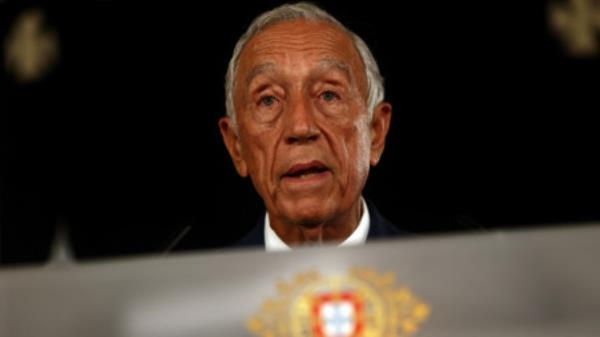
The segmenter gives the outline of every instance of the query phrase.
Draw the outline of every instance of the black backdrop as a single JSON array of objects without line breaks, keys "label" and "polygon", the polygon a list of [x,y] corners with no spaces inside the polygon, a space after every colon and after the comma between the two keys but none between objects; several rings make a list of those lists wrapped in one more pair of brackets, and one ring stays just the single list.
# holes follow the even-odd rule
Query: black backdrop
[{"label": "black backdrop", "polygon": [[[21,86],[2,68],[1,138],[2,144],[0,224],[2,262],[7,263],[46,260],[56,222],[68,224],[72,246],[78,259],[160,252],[185,226],[193,227],[176,249],[199,250],[224,246],[238,239],[255,224],[262,206],[249,181],[237,177],[221,141],[216,122],[224,112],[223,78],[234,43],[254,16],[280,2],[276,1],[200,3],[188,2],[135,3],[122,1],[57,2],[0,2],[0,37],[5,37],[15,17],[31,5],[45,10],[47,21],[59,34],[61,54],[57,67],[41,82]],[[386,82],[386,97],[394,106],[393,124],[382,163],[372,170],[365,194],[374,201],[382,213],[399,226],[420,233],[472,231],[600,220],[596,158],[599,59],[569,58],[548,27],[546,2],[516,1],[431,2],[427,1],[405,1],[394,3],[374,0],[360,3],[317,1],[366,40],[378,61]]]}]

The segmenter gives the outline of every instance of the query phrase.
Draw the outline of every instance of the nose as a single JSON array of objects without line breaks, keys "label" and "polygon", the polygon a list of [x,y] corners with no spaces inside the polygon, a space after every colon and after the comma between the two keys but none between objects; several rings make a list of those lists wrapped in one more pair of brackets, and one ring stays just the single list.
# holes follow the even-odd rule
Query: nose
[{"label": "nose", "polygon": [[286,131],[285,140],[287,144],[302,144],[316,141],[320,135],[320,130],[315,122],[315,110],[305,98],[299,98],[291,103],[286,115]]}]

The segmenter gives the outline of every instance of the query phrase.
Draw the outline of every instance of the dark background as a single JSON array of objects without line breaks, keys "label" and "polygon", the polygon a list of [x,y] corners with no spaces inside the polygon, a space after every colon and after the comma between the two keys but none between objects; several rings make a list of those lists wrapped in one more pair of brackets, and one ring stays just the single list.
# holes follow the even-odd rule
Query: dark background
[{"label": "dark background", "polygon": [[[47,23],[59,33],[61,56],[57,67],[40,82],[21,85],[2,67],[0,102],[1,159],[0,164],[0,259],[4,264],[45,262],[57,223],[67,224],[73,253],[78,260],[161,252],[186,225],[192,228],[175,250],[193,251],[225,246],[239,239],[257,220],[263,209],[249,181],[237,177],[220,138],[216,122],[224,113],[224,74],[235,43],[255,15],[281,2],[273,1],[200,3],[192,2],[164,2],[153,4],[118,1],[40,2],[0,1],[0,37],[3,41],[15,17],[30,6],[45,9]],[[392,222],[416,233],[428,234],[570,224],[600,220],[597,155],[599,58],[581,59],[569,57],[548,27],[546,2],[518,1],[429,2],[423,1],[371,1],[359,3],[317,1],[323,7],[364,38],[373,51],[386,81],[386,97],[394,106],[393,122],[382,163],[372,170],[365,193]]]}]

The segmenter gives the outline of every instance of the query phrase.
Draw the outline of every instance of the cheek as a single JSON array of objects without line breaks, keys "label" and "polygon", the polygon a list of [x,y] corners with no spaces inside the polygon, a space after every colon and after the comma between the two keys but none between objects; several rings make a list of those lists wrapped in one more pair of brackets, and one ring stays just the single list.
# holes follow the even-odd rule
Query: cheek
[{"label": "cheek", "polygon": [[358,150],[357,161],[362,164],[363,168],[368,169],[370,161],[370,152],[371,144],[370,129],[366,121],[365,121],[358,126],[357,136],[358,138],[357,144],[358,142]]},{"label": "cheek", "polygon": [[360,119],[359,121],[351,122],[346,123],[331,131],[332,135],[337,135],[334,150],[340,166],[341,172],[340,177],[348,182],[360,180],[368,173],[370,157],[370,144],[369,129],[365,120]]},{"label": "cheek", "polygon": [[267,157],[264,145],[256,138],[248,137],[251,139],[246,144],[244,151],[244,159],[247,165],[249,176],[256,192],[264,199],[268,194],[268,174],[266,162]]},{"label": "cheek", "polygon": [[248,167],[250,175],[253,181],[260,182],[261,187],[265,182],[269,181],[270,171],[274,157],[274,148],[273,144],[275,137],[271,133],[259,130],[248,130],[245,134],[245,140],[243,150],[243,155]]},{"label": "cheek", "polygon": [[349,156],[347,165],[351,176],[351,180],[359,185],[363,184],[369,171],[370,153],[370,142],[369,129],[365,120],[361,119],[353,124],[347,133],[346,143],[348,147]]},{"label": "cheek", "polygon": [[328,118],[328,122],[334,126],[331,131],[337,142],[336,151],[340,160],[340,164],[347,173],[355,178],[359,177],[367,171],[368,173],[370,158],[370,131],[368,117],[366,113],[366,108],[361,100],[358,98],[354,101],[350,102],[349,106],[343,107],[344,113],[334,118]]}]

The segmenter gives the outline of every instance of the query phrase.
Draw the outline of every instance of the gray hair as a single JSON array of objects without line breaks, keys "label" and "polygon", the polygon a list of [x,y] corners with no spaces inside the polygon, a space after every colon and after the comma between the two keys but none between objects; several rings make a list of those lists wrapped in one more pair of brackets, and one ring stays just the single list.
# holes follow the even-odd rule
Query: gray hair
[{"label": "gray hair", "polygon": [[292,4],[286,4],[264,13],[254,19],[246,31],[240,38],[236,44],[234,50],[233,55],[229,63],[225,81],[226,101],[226,106],[227,114],[232,120],[237,127],[236,113],[233,100],[233,92],[235,85],[235,78],[238,68],[240,55],[242,50],[249,40],[260,32],[273,25],[280,22],[296,20],[319,21],[330,23],[348,34],[351,38],[363,62],[365,69],[368,87],[368,97],[367,101],[369,120],[371,120],[373,110],[377,104],[384,100],[384,94],[383,79],[380,74],[378,66],[371,52],[365,42],[357,35],[343,25],[336,19],[328,13],[315,5],[304,2]]}]

